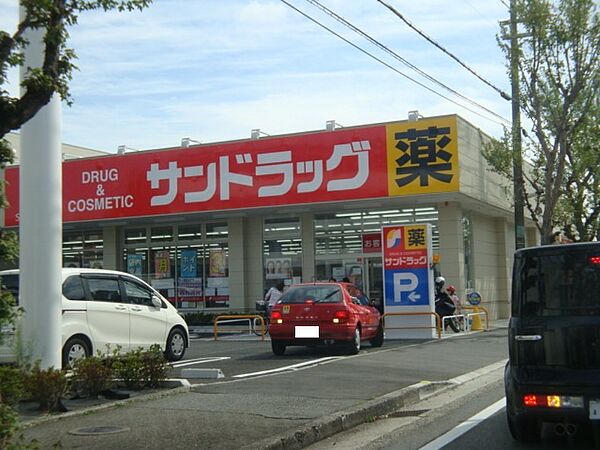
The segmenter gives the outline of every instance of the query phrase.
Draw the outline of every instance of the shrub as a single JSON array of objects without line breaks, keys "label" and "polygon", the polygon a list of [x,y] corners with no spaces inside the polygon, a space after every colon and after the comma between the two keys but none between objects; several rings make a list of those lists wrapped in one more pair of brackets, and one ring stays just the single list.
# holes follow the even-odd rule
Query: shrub
[{"label": "shrub", "polygon": [[157,387],[162,380],[166,379],[170,366],[166,360],[162,351],[159,345],[152,345],[148,351],[145,351],[141,348],[133,350],[118,358],[113,358],[112,365],[115,377],[119,379],[127,388],[132,389],[140,390],[146,387]]},{"label": "shrub", "polygon": [[65,373],[52,367],[42,370],[37,362],[31,370],[24,375],[24,383],[25,389],[32,400],[39,402],[39,409],[43,411],[55,412],[60,411],[62,407],[61,400],[67,389],[68,383]]},{"label": "shrub", "polygon": [[18,400],[22,398],[24,392],[23,389],[23,374],[21,370],[15,367],[5,366],[0,366],[0,403],[11,405],[14,405]]},{"label": "shrub", "polygon": [[149,350],[145,352],[141,355],[143,368],[142,374],[142,379],[145,387],[157,388],[160,382],[165,380],[169,372],[170,366],[165,357],[164,354],[159,345],[156,344],[151,346]]},{"label": "shrub", "polygon": [[126,354],[113,360],[112,365],[115,377],[128,388],[138,390],[143,389],[144,385],[142,378],[143,365],[142,356],[142,349],[128,351]]},{"label": "shrub", "polygon": [[86,358],[82,358],[75,361],[73,365],[73,374],[72,381],[76,390],[85,392],[89,398],[97,399],[99,393],[111,387],[113,382],[112,379],[113,371],[111,365],[107,360],[97,356],[91,356]]},{"label": "shrub", "polygon": [[22,427],[19,422],[19,417],[16,411],[9,405],[5,403],[0,403],[0,449],[7,450],[13,450],[38,449],[39,447],[34,439],[31,443],[26,443],[25,439],[22,433]]}]

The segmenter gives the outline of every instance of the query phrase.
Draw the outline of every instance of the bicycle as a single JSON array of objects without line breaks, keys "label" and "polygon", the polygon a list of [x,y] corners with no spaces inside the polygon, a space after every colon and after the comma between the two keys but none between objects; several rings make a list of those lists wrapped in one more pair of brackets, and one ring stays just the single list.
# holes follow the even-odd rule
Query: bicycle
[{"label": "bicycle", "polygon": [[[268,334],[268,329],[270,313],[269,311],[268,304],[264,300],[256,301],[256,308],[257,312],[263,319],[265,327],[265,335]],[[256,326],[258,321],[255,318],[253,324],[251,324],[251,328],[253,333],[258,336],[262,336],[262,331],[260,326]]]}]

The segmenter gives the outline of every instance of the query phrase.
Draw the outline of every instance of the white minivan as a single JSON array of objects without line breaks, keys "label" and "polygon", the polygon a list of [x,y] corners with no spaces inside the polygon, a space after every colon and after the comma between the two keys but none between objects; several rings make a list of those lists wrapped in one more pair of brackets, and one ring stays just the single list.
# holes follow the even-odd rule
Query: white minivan
[{"label": "white minivan", "polygon": [[[189,344],[189,333],[187,325],[174,306],[167,301],[153,288],[135,276],[125,273],[111,270],[76,268],[62,268],[62,367],[68,367],[75,359],[114,349],[120,347],[122,352],[149,347],[154,344],[159,344],[168,360],[175,361],[182,359]],[[14,270],[0,271],[0,280],[3,288],[11,291],[18,303],[19,281],[19,270]],[[6,343],[12,339],[8,336],[0,353],[0,358],[6,359],[7,354]]]}]

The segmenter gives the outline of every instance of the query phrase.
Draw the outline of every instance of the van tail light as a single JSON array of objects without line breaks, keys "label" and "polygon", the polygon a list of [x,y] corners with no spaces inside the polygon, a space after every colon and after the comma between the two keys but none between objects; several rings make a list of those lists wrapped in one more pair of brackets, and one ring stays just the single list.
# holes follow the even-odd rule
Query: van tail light
[{"label": "van tail light", "polygon": [[346,310],[338,310],[334,313],[333,322],[334,323],[345,323],[348,321],[349,315],[348,311]]},{"label": "van tail light", "polygon": [[557,408],[583,408],[584,406],[583,396],[565,396],[553,394],[525,394],[523,397],[523,405],[528,408],[536,407]]}]

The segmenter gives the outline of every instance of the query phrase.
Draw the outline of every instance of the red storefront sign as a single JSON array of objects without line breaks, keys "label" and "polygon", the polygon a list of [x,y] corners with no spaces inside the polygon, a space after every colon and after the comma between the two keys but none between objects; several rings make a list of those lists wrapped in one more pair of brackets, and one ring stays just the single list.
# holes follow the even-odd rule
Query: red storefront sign
[{"label": "red storefront sign", "polygon": [[[63,163],[63,222],[72,222],[183,213],[349,200],[364,198],[384,197],[388,195],[388,180],[386,164],[386,126],[376,126],[356,129],[220,144],[177,150],[145,152],[68,161]],[[18,226],[19,203],[18,198],[19,172],[17,167],[9,167],[5,173],[9,205],[5,210],[5,226]]]},{"label": "red storefront sign", "polygon": [[381,233],[367,233],[362,235],[362,243],[363,253],[381,253],[382,249],[381,240]]}]

